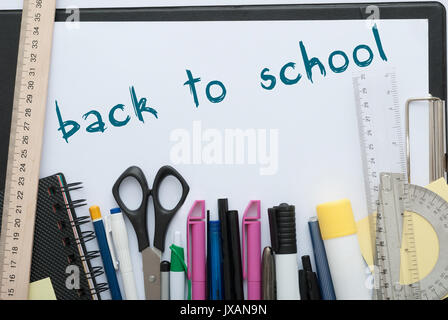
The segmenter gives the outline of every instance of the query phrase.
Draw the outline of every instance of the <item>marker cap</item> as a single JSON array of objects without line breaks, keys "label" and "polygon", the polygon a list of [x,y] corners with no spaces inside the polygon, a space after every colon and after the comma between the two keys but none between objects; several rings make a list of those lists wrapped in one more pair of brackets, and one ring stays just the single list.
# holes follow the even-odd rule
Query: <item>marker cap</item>
[{"label": "marker cap", "polygon": [[318,205],[316,209],[322,238],[324,240],[352,235],[356,233],[357,229],[351,205],[350,200],[346,199],[342,199],[342,200],[330,202]]},{"label": "marker cap", "polygon": [[91,206],[89,209],[92,220],[94,220],[101,219],[101,214],[99,206]]},{"label": "marker cap", "polygon": [[296,232],[295,210],[295,206],[284,203],[268,209],[269,222],[272,248],[276,254],[292,254],[297,253]]},{"label": "marker cap", "polygon": [[119,208],[112,208],[111,210],[110,208],[110,213],[113,214],[121,213],[121,209]]},{"label": "marker cap", "polygon": [[170,270],[170,262],[165,260],[160,263],[160,271],[163,272],[169,272]]}]

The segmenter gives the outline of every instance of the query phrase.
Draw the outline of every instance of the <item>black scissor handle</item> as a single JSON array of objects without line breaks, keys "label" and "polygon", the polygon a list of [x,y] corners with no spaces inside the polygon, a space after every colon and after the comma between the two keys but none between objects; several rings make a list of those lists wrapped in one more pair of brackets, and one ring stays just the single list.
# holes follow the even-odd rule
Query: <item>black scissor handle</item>
[{"label": "black scissor handle", "polygon": [[[177,212],[183,204],[189,192],[189,186],[185,180],[180,174],[177,170],[170,166],[163,166],[158,171],[154,181],[152,192],[155,211],[155,223],[154,246],[163,252],[165,247],[165,238],[167,229],[172,218]],[[182,187],[182,196],[177,204],[174,208],[169,210],[163,207],[160,202],[159,195],[159,191],[162,181],[169,176],[173,176],[181,183]]]},{"label": "black scissor handle", "polygon": [[[146,178],[142,170],[136,166],[131,166],[122,173],[115,183],[112,189],[112,193],[117,203],[125,215],[129,218],[136,233],[140,253],[144,249],[150,246],[147,225],[147,215],[148,197],[150,196],[151,192],[148,186]],[[132,177],[136,179],[142,190],[142,201],[140,205],[136,210],[132,210],[127,207],[120,197],[119,188],[124,179],[129,177]]]}]

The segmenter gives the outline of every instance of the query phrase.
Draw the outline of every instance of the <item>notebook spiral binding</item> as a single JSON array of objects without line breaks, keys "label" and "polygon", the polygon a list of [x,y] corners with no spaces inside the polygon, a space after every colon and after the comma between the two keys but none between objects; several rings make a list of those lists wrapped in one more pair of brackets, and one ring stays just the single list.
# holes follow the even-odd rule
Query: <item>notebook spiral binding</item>
[{"label": "notebook spiral binding", "polygon": [[82,258],[83,261],[89,261],[93,259],[95,259],[99,257],[100,257],[100,251],[96,250],[92,251],[90,251],[85,254]]},{"label": "notebook spiral binding", "polygon": [[[92,268],[91,272],[87,274],[87,278],[90,279],[94,279],[99,276],[104,274],[104,270],[102,267],[96,266]],[[93,293],[98,295],[102,292],[104,292],[108,290],[109,289],[107,284],[105,283],[98,283]]]},{"label": "notebook spiral binding", "polygon": [[[108,285],[105,283],[96,283],[95,278],[105,273],[104,272],[103,267],[97,266],[93,267],[89,264],[91,260],[100,257],[100,252],[96,250],[92,251],[83,250],[84,254],[79,256],[80,260],[88,264],[90,272],[86,272],[86,278],[95,283],[95,286],[89,290],[91,295],[96,295],[99,300],[100,298],[100,293],[108,290]],[[87,205],[86,199],[79,199],[77,200],[72,200],[67,203],[61,203],[61,201],[56,201],[55,205],[62,207],[66,210],[74,211],[77,208]],[[84,244],[95,239],[96,237],[94,231],[77,231],[78,236],[76,239],[76,245],[84,246]],[[73,214],[70,224],[73,228],[79,229],[80,226],[91,222],[90,217],[86,216],[82,217],[75,217]],[[76,183],[71,183],[60,187],[58,192],[64,193],[68,193],[72,191],[82,189],[82,182],[78,182]]]},{"label": "notebook spiral binding", "polygon": [[[33,250],[33,258],[31,276],[31,281],[38,280],[49,276],[53,283],[57,299],[86,299],[101,300],[101,293],[109,289],[107,283],[97,283],[96,278],[105,273],[102,266],[92,266],[91,260],[101,256],[98,250],[88,251],[85,244],[96,238],[94,231],[82,231],[80,227],[91,222],[89,216],[76,217],[75,209],[85,206],[87,203],[85,199],[71,200],[70,192],[83,188],[81,182],[67,184],[63,175],[60,173],[49,177],[41,179],[39,183],[38,206],[36,221],[35,240]],[[77,266],[80,273],[80,288],[68,289],[66,282],[69,275],[66,268],[72,265]],[[56,244],[62,242],[62,248]],[[57,228],[53,228],[56,223]]]},{"label": "notebook spiral binding", "polygon": [[96,288],[91,290],[91,294],[100,295],[101,292],[104,292],[109,290],[109,288],[107,284],[105,283],[98,283],[96,286]]}]

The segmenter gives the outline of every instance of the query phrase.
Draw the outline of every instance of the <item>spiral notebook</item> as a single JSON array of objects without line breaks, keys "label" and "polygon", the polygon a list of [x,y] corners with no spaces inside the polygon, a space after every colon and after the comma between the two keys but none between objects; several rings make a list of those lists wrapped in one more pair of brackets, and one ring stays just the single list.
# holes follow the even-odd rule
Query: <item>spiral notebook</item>
[{"label": "spiral notebook", "polygon": [[108,289],[106,283],[97,283],[95,278],[103,273],[102,267],[92,267],[90,260],[99,256],[99,251],[87,251],[85,243],[95,238],[93,231],[82,231],[80,226],[91,221],[89,217],[76,217],[75,208],[85,205],[85,200],[72,200],[69,192],[82,187],[80,183],[67,184],[63,174],[59,173],[39,180],[38,198],[36,216],[30,281],[34,282],[49,277],[52,281],[57,300],[101,300],[100,293]]}]

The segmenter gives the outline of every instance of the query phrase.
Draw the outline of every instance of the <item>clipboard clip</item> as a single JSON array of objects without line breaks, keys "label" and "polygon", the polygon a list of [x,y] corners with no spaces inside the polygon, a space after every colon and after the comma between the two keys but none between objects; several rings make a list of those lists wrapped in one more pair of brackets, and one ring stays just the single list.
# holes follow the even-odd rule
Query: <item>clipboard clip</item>
[{"label": "clipboard clip", "polygon": [[429,95],[428,97],[418,98],[411,98],[406,101],[405,113],[406,131],[406,158],[408,183],[410,183],[411,173],[410,162],[411,164],[410,153],[410,132],[409,123],[410,105],[414,102],[427,101],[429,108],[429,177],[431,182],[445,176],[446,168],[445,147],[444,143],[445,131],[444,121],[445,101],[439,98]]}]

